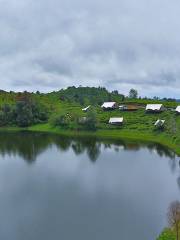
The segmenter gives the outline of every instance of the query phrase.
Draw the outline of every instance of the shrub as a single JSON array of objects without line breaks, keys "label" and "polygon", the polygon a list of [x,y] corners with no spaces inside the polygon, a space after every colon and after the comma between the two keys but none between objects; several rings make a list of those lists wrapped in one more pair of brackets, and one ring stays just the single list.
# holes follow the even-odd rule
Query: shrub
[{"label": "shrub", "polygon": [[71,116],[67,113],[65,114],[61,114],[54,116],[51,120],[51,124],[54,126],[68,127],[71,121]]},{"label": "shrub", "polygon": [[175,234],[171,229],[167,228],[166,227],[157,239],[158,240],[176,240]]}]

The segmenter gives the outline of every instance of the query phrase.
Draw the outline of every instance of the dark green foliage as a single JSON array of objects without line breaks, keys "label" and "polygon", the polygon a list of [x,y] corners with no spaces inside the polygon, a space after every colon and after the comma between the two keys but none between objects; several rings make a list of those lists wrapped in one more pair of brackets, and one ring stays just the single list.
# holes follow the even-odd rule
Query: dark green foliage
[{"label": "dark green foliage", "polygon": [[163,230],[163,231],[157,239],[158,240],[176,240],[176,239],[174,231],[170,230],[172,229],[167,228]]},{"label": "dark green foliage", "polygon": [[102,104],[105,101],[121,101],[125,98],[124,97],[123,95],[118,93],[118,91],[113,91],[111,94],[107,89],[100,87],[97,88],[93,87],[77,87],[79,88],[73,87],[68,87],[67,89],[63,90],[63,89],[58,92],[59,96],[59,99],[64,101],[65,100],[73,102],[73,101],[76,102],[80,103],[82,105],[90,105],[88,104],[98,105]]},{"label": "dark green foliage", "polygon": [[137,99],[138,95],[138,94],[137,90],[133,89],[131,89],[129,93],[129,98],[136,99]]},{"label": "dark green foliage", "polygon": [[33,124],[39,123],[47,121],[48,117],[47,111],[45,107],[41,104],[39,104],[34,101],[28,96],[24,96],[18,97],[17,102],[13,105],[5,104],[1,107],[0,114],[0,126],[12,125],[14,124],[20,127],[25,127],[29,126]]},{"label": "dark green foliage", "polygon": [[68,129],[81,130],[79,129],[86,130],[92,130],[92,131],[96,130],[96,126],[97,122],[96,113],[94,110],[89,110],[86,116],[83,116],[78,113],[61,113],[57,115],[56,115],[52,118],[51,119],[51,124],[54,126]]},{"label": "dark green foliage", "polygon": [[21,101],[19,102],[17,102],[16,107],[15,114],[16,112],[16,122],[19,127],[26,127],[32,124],[33,122],[33,116],[32,109],[31,105],[26,103],[27,102]]},{"label": "dark green foliage", "polygon": [[71,121],[72,121],[72,117],[67,113],[65,114],[61,114],[57,115],[53,118],[51,120],[51,124],[54,126],[68,127]]},{"label": "dark green foliage", "polygon": [[97,126],[97,115],[95,111],[94,110],[90,110],[89,112],[88,110],[87,116],[87,120],[86,120],[84,125],[87,130],[92,130],[92,131],[96,130]]}]

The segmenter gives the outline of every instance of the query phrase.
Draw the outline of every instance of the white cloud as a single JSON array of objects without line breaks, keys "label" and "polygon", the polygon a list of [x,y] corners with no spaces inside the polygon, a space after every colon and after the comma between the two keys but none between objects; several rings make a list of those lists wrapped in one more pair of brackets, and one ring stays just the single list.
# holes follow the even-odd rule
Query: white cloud
[{"label": "white cloud", "polygon": [[31,0],[0,0],[0,29],[1,33],[0,44],[0,78],[1,88],[9,90],[37,90],[46,91],[63,87],[70,85],[84,85],[97,86],[102,85],[112,89],[118,88],[119,92],[127,92],[129,88],[134,87],[138,89],[142,95],[163,95],[179,97],[178,90],[180,87],[180,72],[179,68],[180,56],[180,35],[179,31],[180,23],[180,19],[179,12],[180,2],[176,0],[169,1],[165,0],[113,0],[109,2],[91,0],[67,0],[66,2],[57,0],[41,0],[37,1]]}]

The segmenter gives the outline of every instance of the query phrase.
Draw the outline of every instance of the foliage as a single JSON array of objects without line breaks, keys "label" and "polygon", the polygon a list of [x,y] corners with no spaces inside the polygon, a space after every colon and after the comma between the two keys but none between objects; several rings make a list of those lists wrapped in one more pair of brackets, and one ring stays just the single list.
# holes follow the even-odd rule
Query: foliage
[{"label": "foliage", "polygon": [[33,121],[33,116],[32,109],[30,105],[23,101],[18,101],[20,102],[17,102],[15,110],[16,120],[17,125],[20,127],[26,127],[30,125]]},{"label": "foliage", "polygon": [[95,111],[94,110],[90,110],[89,112],[88,110],[87,116],[87,120],[85,122],[85,129],[88,130],[96,130],[97,124],[97,115]]},{"label": "foliage", "polygon": [[0,126],[12,125],[14,124],[20,127],[25,127],[29,126],[33,124],[39,123],[47,121],[48,117],[48,115],[47,110],[45,106],[34,101],[32,99],[29,94],[25,94],[23,95],[18,95],[15,104],[13,105],[6,104],[2,105],[0,112]]},{"label": "foliage", "polygon": [[96,115],[95,111],[91,110],[89,112],[88,110],[87,116],[84,116],[84,118],[81,114],[75,113],[61,113],[52,117],[50,121],[52,126],[64,128],[69,129],[80,130],[78,129],[91,130],[96,130],[96,123],[97,123],[96,119]]},{"label": "foliage", "polygon": [[157,239],[158,240],[176,240],[176,239],[174,231],[168,228],[167,229],[166,227]]},{"label": "foliage", "polygon": [[138,96],[138,91],[134,89],[131,89],[129,93],[129,98],[136,99]]},{"label": "foliage", "polygon": [[88,105],[90,104],[95,105],[99,105],[106,101],[121,101],[125,98],[124,97],[121,93],[120,95],[117,90],[113,91],[110,94],[107,89],[100,87],[97,88],[93,87],[79,87],[77,88],[73,86],[74,87],[69,87],[66,89],[65,90],[63,89],[58,92],[59,98],[60,100],[64,101],[66,100],[70,102],[77,102],[82,105]]},{"label": "foliage", "polygon": [[67,113],[65,114],[61,114],[54,116],[51,120],[51,124],[54,126],[68,127],[68,126],[72,120],[72,117]]}]

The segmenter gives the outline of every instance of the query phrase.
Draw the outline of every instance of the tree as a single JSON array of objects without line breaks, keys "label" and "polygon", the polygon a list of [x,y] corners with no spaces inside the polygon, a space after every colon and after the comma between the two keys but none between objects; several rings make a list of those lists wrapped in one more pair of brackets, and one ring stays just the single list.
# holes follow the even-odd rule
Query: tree
[{"label": "tree", "polygon": [[32,124],[33,118],[32,110],[30,106],[24,102],[22,101],[21,101],[16,104],[16,109],[17,119],[16,117],[17,125],[20,127],[26,127]]},{"label": "tree", "polygon": [[179,240],[179,236],[180,220],[180,203],[179,201],[175,201],[171,203],[169,207],[167,217],[168,215],[168,222],[170,226],[171,227],[175,229],[176,235],[176,240]]},{"label": "tree", "polygon": [[87,115],[87,119],[85,123],[85,128],[88,130],[96,130],[96,126],[97,122],[96,113],[94,110],[89,110],[91,111],[88,111]]},{"label": "tree", "polygon": [[113,90],[112,93],[112,94],[117,95],[119,94],[117,90]]},{"label": "tree", "polygon": [[58,115],[57,115],[53,118],[51,120],[52,125],[54,126],[69,127],[69,125],[72,120],[72,118],[70,114],[68,113],[62,113]]},{"label": "tree", "polygon": [[134,89],[131,89],[129,92],[129,98],[131,98],[136,99],[138,96],[138,91]]}]

